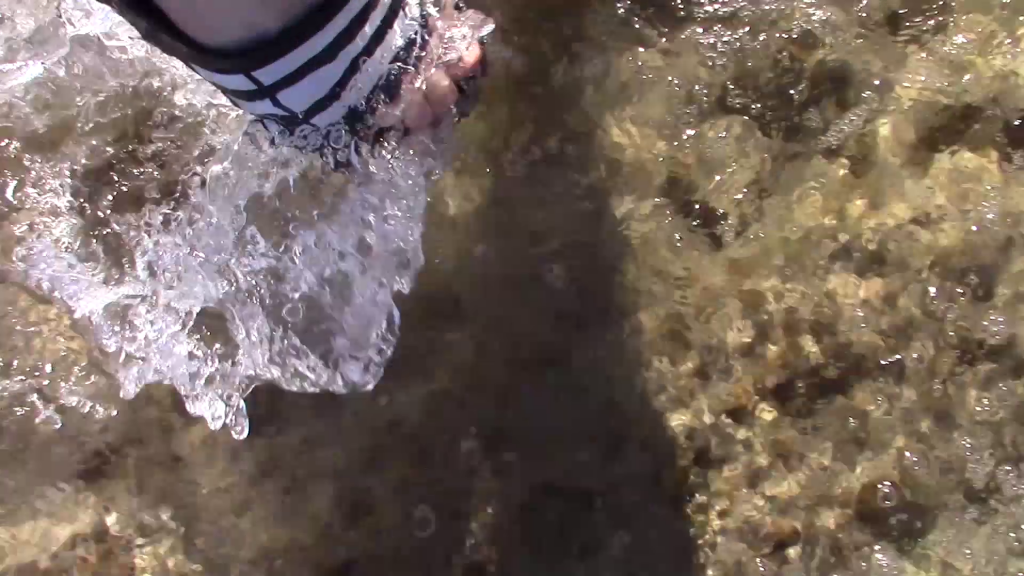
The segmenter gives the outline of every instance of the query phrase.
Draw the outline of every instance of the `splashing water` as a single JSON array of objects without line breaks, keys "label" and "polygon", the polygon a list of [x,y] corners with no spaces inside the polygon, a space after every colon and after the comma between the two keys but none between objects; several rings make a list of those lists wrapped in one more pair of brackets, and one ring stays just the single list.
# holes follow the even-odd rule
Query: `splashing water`
[{"label": "splashing water", "polygon": [[[266,148],[246,127],[248,121],[221,96],[178,63],[150,48],[112,11],[88,0],[42,1],[0,0],[2,46],[0,57],[0,257],[0,275],[57,304],[72,316],[76,329],[90,341],[96,361],[119,382],[122,398],[132,398],[147,384],[170,383],[180,392],[190,413],[203,417],[214,430],[226,426],[237,439],[249,433],[244,398],[257,383],[272,382],[288,390],[344,392],[369,388],[378,381],[396,343],[400,318],[392,294],[408,291],[423,261],[420,241],[427,183],[435,167],[431,152],[392,149],[366,161],[361,173],[348,177],[326,171],[318,159]],[[66,384],[51,401],[56,405],[80,406],[86,390]]]}]

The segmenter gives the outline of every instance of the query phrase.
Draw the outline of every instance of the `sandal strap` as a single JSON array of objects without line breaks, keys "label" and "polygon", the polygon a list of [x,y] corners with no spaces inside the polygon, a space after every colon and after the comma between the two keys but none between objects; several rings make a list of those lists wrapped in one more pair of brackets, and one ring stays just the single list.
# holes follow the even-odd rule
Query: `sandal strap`
[{"label": "sandal strap", "polygon": [[185,64],[219,89],[238,107],[293,134],[297,132],[334,134],[340,125],[351,138],[368,129],[368,119],[382,104],[393,101],[400,91],[402,74],[416,66],[428,41],[426,11],[420,0],[325,0],[301,18],[272,37],[241,48],[213,49],[200,45],[188,37],[150,0],[100,0],[111,6],[135,27],[146,41]]}]

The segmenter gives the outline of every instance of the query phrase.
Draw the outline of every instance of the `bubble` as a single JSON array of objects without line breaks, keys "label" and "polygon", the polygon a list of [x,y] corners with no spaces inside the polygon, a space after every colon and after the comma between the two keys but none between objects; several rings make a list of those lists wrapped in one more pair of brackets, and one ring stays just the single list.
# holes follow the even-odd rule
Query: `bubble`
[{"label": "bubble", "polygon": [[930,531],[932,522],[932,513],[927,507],[908,498],[902,486],[892,479],[882,479],[864,484],[856,496],[855,512],[857,519],[867,526],[876,537],[890,543],[904,545],[911,545],[922,538]]},{"label": "bubble", "polygon": [[932,467],[929,456],[922,446],[911,443],[902,448],[897,454],[899,468],[901,479],[906,483],[922,483],[926,482],[931,473]]},{"label": "bubble", "polygon": [[432,508],[424,504],[416,506],[413,512],[412,525],[414,535],[418,538],[427,538],[434,534],[437,524],[436,517]]},{"label": "bubble", "polygon": [[291,303],[286,306],[283,311],[283,315],[285,319],[291,322],[299,322],[303,316],[303,306],[299,303]]},{"label": "bubble", "polygon": [[887,481],[879,482],[875,487],[876,495],[876,503],[879,507],[886,508],[892,508],[902,503],[903,499],[902,491],[898,487]]},{"label": "bubble", "polygon": [[1024,524],[1015,524],[1009,528],[1006,534],[1007,538],[1007,552],[1013,556],[1024,557]]}]

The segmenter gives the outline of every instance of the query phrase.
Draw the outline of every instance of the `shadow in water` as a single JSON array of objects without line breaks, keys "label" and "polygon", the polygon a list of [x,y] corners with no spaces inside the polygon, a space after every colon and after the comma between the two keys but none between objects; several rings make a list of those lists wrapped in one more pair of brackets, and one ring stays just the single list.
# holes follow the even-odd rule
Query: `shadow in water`
[{"label": "shadow in water", "polygon": [[[244,447],[264,454],[266,475],[291,476],[273,467],[304,452],[307,463],[297,468],[281,516],[307,527],[299,518],[313,506],[329,507],[319,531],[303,548],[292,541],[279,557],[315,558],[321,576],[395,574],[538,575],[549,574],[685,574],[694,572],[693,552],[685,512],[684,477],[662,419],[640,389],[638,357],[625,338],[625,311],[617,296],[618,273],[625,246],[609,208],[607,179],[584,178],[596,169],[595,119],[569,127],[565,120],[582,101],[583,82],[556,82],[552,55],[569,54],[569,70],[595,56],[572,50],[586,39],[583,21],[592,3],[532,1],[500,8],[505,46],[524,60],[506,81],[519,93],[507,94],[516,123],[535,127],[525,148],[546,150],[512,173],[493,163],[493,185],[466,227],[452,232],[436,213],[428,227],[427,254],[458,245],[448,264],[428,264],[412,296],[403,303],[403,335],[395,357],[378,389],[370,397],[301,397],[265,387],[252,397],[253,437]],[[309,494],[310,465],[333,479],[319,501]],[[307,440],[295,440],[296,430],[306,430]]]},{"label": "shadow in water", "polygon": [[461,236],[453,270],[428,266],[404,309],[403,340],[378,393],[387,395],[418,381],[442,391],[425,394],[417,424],[387,439],[415,452],[414,479],[396,496],[405,511],[427,502],[437,522],[437,534],[369,559],[359,558],[340,573],[365,575],[415,571],[421,574],[688,574],[695,569],[674,442],[640,387],[638,357],[625,338],[625,311],[617,296],[619,269],[626,248],[611,212],[606,183],[616,177],[590,178],[597,166],[596,121],[566,123],[581,102],[584,82],[558,81],[552,55],[569,55],[568,69],[579,69],[591,55],[573,50],[587,38],[583,27],[591,2],[551,3],[538,0],[502,10],[505,44],[524,59],[507,83],[522,92],[509,97],[516,123],[534,127],[525,148],[546,150],[511,173],[493,163],[493,185]]}]

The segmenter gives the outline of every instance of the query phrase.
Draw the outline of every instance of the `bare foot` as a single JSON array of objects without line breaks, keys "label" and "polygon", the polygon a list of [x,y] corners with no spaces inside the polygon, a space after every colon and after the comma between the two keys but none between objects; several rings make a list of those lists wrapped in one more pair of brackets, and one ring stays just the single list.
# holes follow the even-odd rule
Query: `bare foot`
[{"label": "bare foot", "polygon": [[455,82],[479,73],[484,52],[479,40],[495,28],[492,20],[475,10],[455,11],[454,0],[443,0],[442,8],[437,15],[430,18],[430,28],[431,38],[418,70],[404,76],[402,91],[397,100],[377,113],[376,120],[380,126],[394,126],[400,123],[412,132],[421,132],[435,125],[451,113],[459,96]]}]

